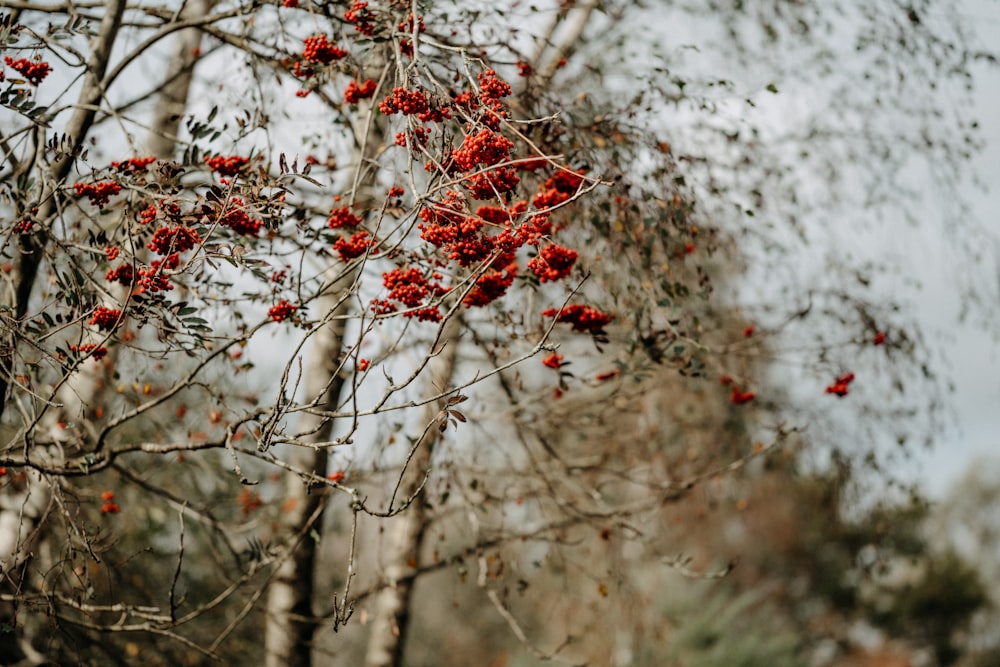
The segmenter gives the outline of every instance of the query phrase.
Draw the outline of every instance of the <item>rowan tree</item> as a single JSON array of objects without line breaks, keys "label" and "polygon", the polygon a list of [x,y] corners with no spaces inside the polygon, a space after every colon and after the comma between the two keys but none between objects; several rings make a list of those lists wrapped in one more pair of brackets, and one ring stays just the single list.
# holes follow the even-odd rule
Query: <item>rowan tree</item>
[{"label": "rowan tree", "polygon": [[[666,103],[704,113],[690,127],[709,127],[726,113],[685,79],[665,77],[622,106],[596,87],[613,74],[594,54],[633,19],[633,5],[562,2],[547,8],[410,2],[142,3],[109,0],[102,4],[55,6],[20,3],[4,16],[3,149],[0,195],[4,215],[2,393],[2,564],[8,652],[32,663],[48,659],[90,662],[236,660],[264,650],[268,665],[306,664],[366,615],[368,665],[400,664],[420,576],[447,568],[471,579],[513,636],[537,657],[606,655],[608,646],[564,647],[556,629],[532,637],[523,627],[504,574],[532,548],[571,563],[613,539],[609,558],[651,543],[631,522],[662,521],[661,509],[714,479],[786,445],[795,431],[776,418],[760,429],[748,415],[783,415],[789,399],[764,381],[761,364],[771,336],[807,318],[810,303],[766,307],[753,315],[714,295],[713,276],[731,285],[739,262],[753,260],[719,200],[762,211],[745,193],[776,201],[790,184],[782,163],[715,126],[688,147],[648,119]],[[861,384],[832,341],[910,365],[913,340],[861,297],[825,284],[817,287],[825,316],[848,308],[835,333],[796,360],[819,374],[813,394],[830,406]],[[661,428],[664,409],[646,395],[665,366],[683,378],[671,392],[708,405],[699,415],[710,427]],[[599,448],[581,434],[638,413],[654,439],[646,449]],[[761,159],[748,189],[709,136],[721,137]],[[556,448],[539,424],[558,412],[569,404]],[[935,35],[912,28],[923,39],[914,52],[937,57]],[[598,603],[613,589],[599,579],[589,593]],[[778,26],[814,20],[792,11]],[[703,16],[741,16],[736,6]],[[518,30],[519,17],[546,26]],[[707,446],[721,430],[726,446]]]}]

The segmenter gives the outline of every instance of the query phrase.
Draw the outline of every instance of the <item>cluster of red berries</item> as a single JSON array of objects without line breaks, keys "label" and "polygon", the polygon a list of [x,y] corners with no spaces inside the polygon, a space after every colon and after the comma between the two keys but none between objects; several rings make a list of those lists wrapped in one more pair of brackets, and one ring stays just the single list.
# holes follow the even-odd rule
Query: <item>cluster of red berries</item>
[{"label": "cluster of red berries", "polygon": [[583,181],[581,173],[564,170],[559,170],[544,182],[533,199],[534,205],[540,209],[552,208],[567,201],[577,193]]},{"label": "cluster of red berries", "polygon": [[555,369],[559,369],[563,364],[564,355],[555,354],[554,352],[542,360],[543,365],[550,368]]},{"label": "cluster of red berries", "polygon": [[92,312],[92,316],[88,323],[96,326],[103,331],[108,331],[112,330],[121,317],[121,310],[108,308],[103,306],[99,306]]},{"label": "cluster of red berries", "polygon": [[[498,237],[490,237],[481,233],[483,222],[472,216],[462,216],[454,221],[443,224],[418,225],[422,239],[441,249],[449,259],[457,261],[460,266],[467,267],[478,264],[491,256],[498,248]],[[498,257],[494,261],[501,264],[505,263]],[[433,216],[424,216],[422,211],[422,217],[426,219]],[[509,261],[512,257],[502,258]],[[511,240],[505,237],[504,241]]]},{"label": "cluster of red berries", "polygon": [[422,15],[418,15],[415,20],[412,12],[408,15],[407,19],[399,23],[398,28],[399,31],[406,34],[413,34],[415,23],[418,33],[425,33],[425,27],[424,18]]},{"label": "cluster of red berries", "polygon": [[613,319],[615,315],[604,313],[587,305],[577,304],[571,304],[559,310],[552,308],[546,310],[541,314],[546,317],[555,317],[557,322],[571,324],[573,330],[595,334],[601,333],[604,327]]},{"label": "cluster of red berries", "polygon": [[471,91],[464,91],[457,94],[453,97],[453,102],[456,107],[464,109],[471,112],[479,107],[477,96]]},{"label": "cluster of red berries", "polygon": [[304,41],[304,48],[301,56],[308,62],[320,64],[327,64],[343,58],[347,55],[347,51],[341,49],[335,45],[331,44],[325,34],[318,34],[306,38]]},{"label": "cluster of red berries", "polygon": [[157,160],[154,156],[139,158],[132,158],[122,161],[113,161],[110,166],[120,173],[129,174],[134,174],[145,170],[151,164]]},{"label": "cluster of red berries", "polygon": [[270,308],[267,314],[270,319],[276,322],[281,322],[289,318],[298,308],[298,306],[291,304],[285,300],[281,300],[278,304]]},{"label": "cluster of red berries", "polygon": [[410,309],[422,305],[431,292],[427,279],[419,268],[412,268],[405,270],[398,268],[383,274],[383,284],[389,290],[388,298],[399,302]]},{"label": "cluster of red berries", "polygon": [[43,61],[33,61],[25,58],[15,59],[9,56],[5,56],[4,59],[5,64],[15,70],[28,80],[29,83],[36,86],[44,80],[50,72],[51,68],[49,64]]},{"label": "cluster of red berries", "polygon": [[135,279],[135,272],[132,264],[123,264],[115,268],[109,269],[105,275],[105,279],[109,282],[116,282],[127,286],[131,286]]},{"label": "cluster of red berries", "polygon": [[374,299],[371,303],[371,311],[377,315],[389,315],[398,311],[397,306],[388,300]]},{"label": "cluster of red berries", "polygon": [[240,156],[217,156],[213,157],[205,157],[204,160],[211,170],[224,177],[231,177],[237,175],[249,162],[249,158]]},{"label": "cluster of red berries", "polygon": [[96,361],[98,361],[106,356],[108,352],[108,349],[95,343],[87,343],[78,346],[76,345],[70,345],[68,349],[79,353],[81,357],[91,356]]},{"label": "cluster of red berries", "polygon": [[516,218],[527,209],[527,202],[523,201],[519,201],[512,206],[506,207],[487,205],[483,205],[477,208],[476,213],[477,217],[488,223],[499,226],[508,226],[512,224]]},{"label": "cluster of red berries", "polygon": [[98,207],[102,207],[108,204],[111,197],[121,193],[122,187],[119,183],[112,181],[105,181],[91,184],[83,183],[77,183],[73,186],[77,196],[84,196],[88,197],[91,205]]},{"label": "cluster of red berries", "polygon": [[[536,244],[551,232],[552,224],[547,214],[532,216],[515,229],[513,220],[527,210],[527,202],[520,201],[508,209],[495,206],[480,206],[474,216],[464,214],[464,202],[458,193],[448,191],[444,199],[421,209],[420,216],[424,222],[419,225],[422,239],[442,250],[449,259],[456,261],[463,267],[473,266],[491,258],[492,271],[483,275],[478,279],[476,288],[465,299],[466,305],[484,305],[503,295],[517,274],[515,259],[518,249],[527,244]],[[532,271],[544,281],[556,281],[568,276],[578,256],[576,251],[549,243],[529,265]],[[490,236],[483,233],[485,222],[503,229],[497,234]]]},{"label": "cluster of red berries", "polygon": [[360,85],[355,81],[351,81],[345,90],[344,99],[345,104],[356,104],[362,99],[367,99],[373,96],[377,87],[377,80],[369,79]]},{"label": "cluster of red berries", "polygon": [[[403,315],[408,318],[429,322],[440,322],[442,319],[442,315],[438,306],[428,306],[422,308],[406,311]],[[371,306],[372,311],[377,315],[388,315],[397,312],[398,308],[392,302],[378,299],[373,299]]]},{"label": "cluster of red berries", "polygon": [[494,130],[498,129],[502,118],[506,118],[508,114],[501,99],[512,94],[510,85],[498,77],[494,70],[486,70],[478,75],[480,89],[479,96],[479,102],[484,107],[486,112],[481,120],[484,124]]},{"label": "cluster of red berries", "polygon": [[356,227],[361,223],[361,219],[352,213],[349,207],[345,207],[347,206],[332,210],[328,220],[328,227],[332,229],[338,229],[348,227]]},{"label": "cluster of red berries", "polygon": [[519,60],[516,64],[518,70],[519,76],[524,77],[530,77],[533,73],[533,68],[529,63]]},{"label": "cluster of red berries", "polygon": [[846,396],[849,392],[849,385],[855,378],[854,373],[847,373],[835,379],[834,383],[826,387],[825,392],[841,397]]},{"label": "cluster of red berries", "polygon": [[400,113],[406,116],[412,116],[416,114],[425,113],[430,110],[430,105],[427,101],[427,97],[421,90],[410,90],[399,86],[392,89],[392,93],[378,104],[378,109],[387,116]]},{"label": "cluster of red berries", "polygon": [[178,225],[173,227],[164,226],[157,229],[147,246],[150,250],[161,255],[167,255],[173,253],[184,252],[193,248],[201,243],[202,239],[195,229]]},{"label": "cluster of red berries", "polygon": [[463,184],[474,198],[484,200],[499,198],[515,190],[520,181],[514,169],[510,167],[496,167],[487,171],[471,175],[463,180]]},{"label": "cluster of red berries", "polygon": [[[293,64],[292,73],[296,78],[303,79],[308,79],[314,77],[316,72],[315,69],[306,65],[299,61],[297,61]],[[302,98],[306,97],[311,93],[311,89],[305,89],[296,91],[295,96]]]},{"label": "cluster of red berries", "polygon": [[233,197],[230,201],[230,208],[219,219],[219,223],[239,234],[250,236],[256,236],[263,224],[261,220],[251,218],[247,211],[245,203],[241,198]]},{"label": "cluster of red berries", "polygon": [[[406,21],[401,22],[398,26],[399,31],[405,34],[409,35],[413,33],[415,23],[414,16],[411,12]],[[405,56],[412,57],[413,53],[413,45],[410,39],[403,37],[400,41],[400,52]],[[419,33],[425,32],[425,27],[422,15],[416,18],[416,28]]]},{"label": "cluster of red berries", "polygon": [[115,513],[120,513],[120,506],[116,503],[113,502],[115,494],[114,491],[109,490],[101,493],[101,499],[104,501],[101,507],[102,514]]},{"label": "cluster of red berries", "polygon": [[148,269],[139,270],[139,279],[137,285],[137,293],[168,291],[174,288],[168,277],[163,272],[164,269],[175,270],[179,265],[179,253],[174,253],[161,260],[157,260],[153,261]]},{"label": "cluster of red berries", "polygon": [[396,87],[379,105],[380,111],[387,116],[399,113],[405,116],[415,115],[421,122],[440,122],[450,117],[450,111],[446,108],[436,104],[432,105],[423,91],[419,90],[408,90],[402,87]]},{"label": "cluster of red berries", "polygon": [[519,170],[533,172],[544,168],[550,165],[550,161],[545,158],[536,157],[534,158],[527,158],[518,160],[516,165]]},{"label": "cluster of red berries", "polygon": [[552,224],[550,216],[546,213],[535,215],[530,217],[517,228],[518,238],[528,245],[536,245],[545,237],[552,233]]},{"label": "cluster of red berries", "polygon": [[576,251],[552,243],[542,248],[538,255],[529,262],[528,267],[539,278],[541,282],[558,281],[568,276],[578,256]]},{"label": "cluster of red berries", "polygon": [[372,303],[372,310],[377,314],[388,314],[398,311],[393,301],[399,302],[409,309],[404,316],[422,321],[438,322],[442,319],[438,306],[424,306],[426,300],[431,296],[441,296],[450,290],[438,282],[443,276],[433,272],[429,278],[419,268],[413,267],[405,269],[398,267],[391,271],[383,274],[383,284],[388,289],[387,300],[376,299]]},{"label": "cluster of red berries", "polygon": [[481,72],[477,77],[479,81],[481,101],[484,97],[490,100],[499,100],[511,94],[511,86],[497,76],[496,71],[491,69]]},{"label": "cluster of red berries", "polygon": [[135,284],[136,293],[168,291],[174,288],[168,277],[163,273],[162,269],[176,269],[179,264],[179,255],[175,253],[170,255],[164,260],[154,260],[149,268],[138,270],[138,281],[134,268],[130,265],[122,265],[114,269],[109,269],[104,278],[110,282],[117,282],[127,286]]},{"label": "cluster of red berries", "polygon": [[344,13],[344,19],[349,23],[353,24],[357,31],[366,36],[372,36],[375,32],[375,14],[367,8],[369,3],[359,0],[355,0],[350,9]]},{"label": "cluster of red berries", "polygon": [[155,220],[157,213],[157,209],[155,205],[151,205],[140,212],[139,224],[145,225],[150,223]]},{"label": "cluster of red berries", "polygon": [[[444,250],[450,258],[458,261],[461,266],[467,267],[483,260],[492,252],[492,247],[487,238],[479,234],[483,223],[473,216],[462,216],[445,224],[417,225],[421,232],[421,239]],[[425,208],[421,213],[422,220],[432,216],[424,216],[424,211],[430,210]]]},{"label": "cluster of red berries", "polygon": [[[424,207],[419,214],[424,223],[418,225],[422,239],[442,249],[449,259],[456,260],[461,266],[468,267],[480,263],[496,253],[491,263],[497,267],[505,267],[514,260],[517,250],[523,245],[525,238],[511,231],[512,223],[511,218],[524,210],[526,203],[516,205],[508,211],[498,207],[480,207],[475,217],[464,213],[464,200],[458,192],[447,191],[443,200]],[[498,235],[488,236],[481,232],[486,221],[504,228]]]},{"label": "cluster of red berries", "polygon": [[286,8],[299,8],[299,0],[283,0],[282,6]]},{"label": "cluster of red berries", "polygon": [[489,129],[484,128],[474,134],[468,134],[464,137],[462,146],[452,151],[451,157],[448,165],[451,171],[471,171],[480,165],[491,166],[509,160],[514,144],[504,136]]},{"label": "cluster of red berries", "polygon": [[480,307],[485,306],[502,297],[513,283],[518,274],[518,267],[516,262],[511,262],[501,270],[491,270],[487,271],[477,279],[474,289],[469,292],[463,300],[463,304],[467,307]]},{"label": "cluster of red berries", "polygon": [[421,209],[419,216],[426,223],[433,225],[444,225],[461,223],[465,218],[465,199],[461,194],[453,190],[447,190],[442,200],[437,202],[432,202]]},{"label": "cluster of red berries", "polygon": [[426,145],[431,132],[431,128],[416,127],[406,132],[400,132],[395,135],[395,144],[402,147],[408,147],[415,150]]},{"label": "cluster of red berries", "polygon": [[341,259],[345,263],[366,253],[369,248],[373,248],[376,244],[376,239],[370,237],[367,231],[362,230],[355,233],[349,238],[340,237],[334,244],[333,248],[339,255]]}]

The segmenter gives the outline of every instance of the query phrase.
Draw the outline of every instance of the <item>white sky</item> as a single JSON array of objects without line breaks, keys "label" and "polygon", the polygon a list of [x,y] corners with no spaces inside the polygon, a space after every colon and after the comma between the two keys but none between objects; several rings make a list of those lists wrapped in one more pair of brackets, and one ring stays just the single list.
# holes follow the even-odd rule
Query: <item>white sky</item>
[{"label": "white sky", "polygon": [[[926,306],[920,314],[930,338],[942,346],[950,367],[955,385],[953,402],[961,431],[932,451],[919,457],[921,479],[925,481],[932,496],[940,496],[971,465],[982,457],[992,455],[991,463],[1000,472],[1000,331],[995,313],[990,326],[974,323],[955,325],[959,306],[953,286],[962,270],[947,253],[935,251],[936,239],[927,239],[925,246],[927,256],[934,264],[928,268],[940,277],[938,281],[926,280],[925,285],[938,284],[940,288],[928,290]],[[979,66],[976,72],[976,109],[987,148],[973,163],[973,172],[991,189],[987,193],[970,186],[963,187],[962,192],[968,199],[980,224],[991,232],[994,238],[993,267],[997,269],[1000,252],[1000,67]],[[1000,29],[1000,3],[990,0],[965,0],[963,4],[978,31],[978,47],[995,50]],[[993,283],[991,292],[995,293],[1000,286],[1000,272],[994,271],[991,276],[988,270],[979,278]],[[988,308],[1000,309],[1000,304],[987,304]]]}]

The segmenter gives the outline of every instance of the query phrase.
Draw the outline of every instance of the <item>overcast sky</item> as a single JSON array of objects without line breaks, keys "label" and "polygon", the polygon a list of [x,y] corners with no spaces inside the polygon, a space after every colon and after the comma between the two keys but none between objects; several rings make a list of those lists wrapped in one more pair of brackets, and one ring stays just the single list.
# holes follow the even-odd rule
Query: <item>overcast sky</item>
[{"label": "overcast sky", "polygon": [[[992,456],[992,463],[1000,473],[1000,320],[994,312],[992,323],[972,322],[955,326],[960,306],[956,286],[964,267],[955,265],[955,257],[940,249],[940,239],[928,238],[924,248],[930,271],[937,279],[926,279],[927,298],[920,315],[932,340],[943,346],[956,385],[953,397],[960,429],[931,452],[919,456],[920,475],[933,495],[938,496],[948,488],[966,468],[980,457]],[[974,161],[973,170],[991,191],[984,192],[968,183],[962,191],[972,206],[979,223],[991,231],[995,242],[993,268],[980,267],[982,281],[994,281],[990,292],[995,294],[1000,286],[1000,274],[996,270],[1000,244],[1000,67],[978,66],[976,73],[976,109],[987,149]],[[965,0],[963,4],[979,33],[977,44],[980,48],[996,50],[1000,26],[1000,4],[994,0]],[[987,306],[1000,311],[1000,303]]]}]

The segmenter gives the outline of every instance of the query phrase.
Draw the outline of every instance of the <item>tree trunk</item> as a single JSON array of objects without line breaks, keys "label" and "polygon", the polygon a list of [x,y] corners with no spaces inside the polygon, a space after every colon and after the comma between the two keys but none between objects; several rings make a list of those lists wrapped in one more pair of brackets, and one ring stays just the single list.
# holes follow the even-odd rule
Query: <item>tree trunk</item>
[{"label": "tree trunk", "polygon": [[[28,556],[37,523],[49,504],[51,494],[48,479],[33,470],[26,470],[23,484],[6,486],[0,498],[0,568],[4,577]],[[92,48],[76,110],[69,120],[65,132],[75,149],[83,145],[104,95],[102,80],[107,69],[110,53],[119,30],[126,2],[122,0],[107,0],[104,15],[92,44]],[[26,314],[39,267],[43,259],[47,238],[47,230],[24,237],[11,278],[12,292],[3,296],[18,321]],[[76,149],[65,152],[52,162],[50,178],[44,180],[38,199],[40,203],[37,218],[45,222],[56,213],[56,189],[70,173],[75,160]],[[0,417],[8,403],[8,391],[13,369],[8,361],[15,357],[4,356],[0,373]],[[18,332],[9,332],[11,349],[16,349]],[[46,456],[44,452],[28,452],[37,456]]]},{"label": "tree trunk", "polygon": [[[427,523],[423,502],[417,497],[410,507],[390,521],[383,561],[385,586],[376,597],[364,667],[387,667],[400,665],[409,623],[412,588],[416,580],[412,575],[418,562]],[[598,4],[597,0],[587,0],[572,12],[558,15],[540,40],[534,63],[540,82],[546,82],[556,74],[560,60],[573,52]],[[441,339],[444,349],[431,361],[430,380],[444,387],[451,381],[463,320],[457,313],[447,324]],[[398,493],[404,498],[410,498],[422,484],[440,431],[431,427],[418,445],[417,455],[404,470]],[[434,420],[443,406],[428,403],[422,425]],[[568,25],[557,42],[552,39],[557,28],[568,19]]]},{"label": "tree trunk", "polygon": [[[388,520],[386,545],[383,554],[383,574],[386,585],[375,599],[369,640],[364,667],[384,667],[399,665],[408,627],[412,588],[414,581],[412,575],[418,562],[427,522],[423,499],[418,495],[404,511]],[[443,401],[426,404],[418,428],[432,423],[417,444],[416,454],[402,472],[396,497],[405,500],[414,496],[424,482],[432,457],[434,447],[441,433],[435,422],[444,406]],[[451,382],[456,362],[463,322],[460,314],[456,312],[445,325],[438,353],[428,364],[426,373],[429,387],[447,387]]]},{"label": "tree trunk", "polygon": [[[302,412],[297,430],[304,435],[298,439],[304,445],[293,447],[286,460],[293,470],[285,474],[285,497],[289,511],[282,514],[279,534],[287,539],[287,551],[268,587],[266,607],[265,667],[307,667],[311,665],[313,637],[317,629],[313,598],[316,554],[323,532],[322,509],[325,494],[313,491],[297,471],[325,476],[328,462],[328,447],[308,447],[329,442],[333,421],[308,412]],[[337,410],[345,379],[339,372],[350,303],[346,296],[353,287],[358,274],[354,270],[345,272],[343,264],[333,261],[322,278],[330,284],[317,301],[317,314],[330,317],[313,336],[310,359],[306,370],[305,397],[318,411],[333,412]],[[377,170],[372,168],[384,146],[387,129],[384,118],[370,113],[372,101],[361,101],[358,117],[369,119],[353,128],[357,163],[352,193],[358,209],[376,208],[377,197],[374,182]],[[379,62],[391,62],[384,54],[382,58],[373,55],[371,70],[377,70]]]},{"label": "tree trunk", "polygon": [[[92,125],[104,94],[102,80],[107,70],[112,47],[118,35],[126,3],[122,0],[107,0],[105,12],[91,45],[91,51],[76,109],[63,132],[73,147],[52,161],[49,177],[39,184],[37,220],[48,221],[56,212],[56,190],[69,174],[74,164],[77,151],[82,145]],[[37,526],[50,503],[52,493],[49,480],[43,475],[27,468],[19,484],[6,485],[0,495],[0,577],[12,579],[11,573],[27,558],[38,532]],[[47,242],[47,229],[21,237],[18,255],[10,279],[11,289],[3,295],[3,304],[13,311],[15,321],[20,321],[26,314],[39,267],[43,259]],[[14,371],[13,360],[16,355],[11,353],[0,356],[0,417],[8,404],[8,394]],[[15,330],[6,333],[10,338],[6,344],[12,350],[17,350],[19,332]],[[39,457],[48,457],[48,452],[30,451],[26,453]],[[17,587],[22,582],[13,582]]]},{"label": "tree trunk", "polygon": [[[146,153],[164,161],[173,159],[177,144],[177,134],[190,92],[192,76],[203,34],[201,30],[189,28],[178,32],[174,42],[164,83],[159,93],[146,142]],[[55,424],[60,422],[85,425],[87,432],[78,434],[83,440],[82,444],[85,448],[94,434],[90,420],[92,409],[102,404],[101,395],[106,385],[104,381],[104,369],[114,367],[120,347],[110,345],[104,363],[83,363],[57,393],[55,402],[59,407],[57,411],[50,411],[46,424],[57,442],[66,436],[57,432]],[[188,0],[178,17],[180,21],[203,16],[209,12],[213,0]],[[121,308],[131,289],[116,283],[108,289],[109,297],[104,305],[110,308]],[[99,343],[104,337],[96,332],[90,332],[84,343]],[[134,249],[137,259],[144,259],[146,249],[140,246]]]},{"label": "tree trunk", "polygon": [[[164,160],[173,159],[176,149],[181,118],[186,111],[194,70],[203,36],[201,29],[188,28],[177,32],[168,62],[165,82],[160,92],[150,125],[150,133],[145,144],[148,154]],[[180,21],[204,16],[209,13],[215,0],[187,0],[178,18]]]},{"label": "tree trunk", "polygon": [[[311,664],[312,641],[316,626],[313,620],[313,581],[317,542],[313,535],[320,535],[322,526],[320,506],[325,495],[312,489],[299,475],[291,472],[285,476],[285,494],[287,511],[282,514],[282,531],[289,539],[288,549],[292,552],[280,564],[268,590],[265,639],[266,665],[270,667],[304,667]],[[347,318],[336,317],[324,324],[314,337],[310,362],[306,376],[306,396],[310,401],[318,398],[317,410],[336,411],[344,379],[338,374]],[[321,475],[326,475],[328,452],[325,447],[296,446],[285,460],[296,469]],[[329,442],[333,421],[305,411],[299,422],[299,431],[308,434],[301,439],[306,445]],[[343,276],[316,301],[320,313],[331,313],[341,307],[343,289],[349,289],[354,277],[353,272]],[[343,273],[341,266],[330,267],[328,273],[333,276]]]}]

